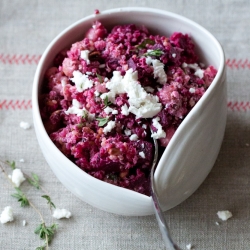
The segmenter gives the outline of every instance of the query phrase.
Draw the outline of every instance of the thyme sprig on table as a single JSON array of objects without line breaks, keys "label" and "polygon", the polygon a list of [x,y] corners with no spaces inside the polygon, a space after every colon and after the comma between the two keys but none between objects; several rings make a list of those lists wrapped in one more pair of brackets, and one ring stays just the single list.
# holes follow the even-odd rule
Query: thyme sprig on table
[{"label": "thyme sprig on table", "polygon": [[55,204],[51,201],[51,199],[48,195],[44,195],[40,197],[47,199],[45,200],[47,200],[47,204],[49,204],[51,210],[53,206],[55,208],[56,208]]},{"label": "thyme sprig on table", "polygon": [[21,188],[15,187],[16,193],[12,194],[11,196],[15,198],[17,198],[18,202],[20,202],[21,206],[22,207],[29,206],[29,202],[26,196],[20,189]]},{"label": "thyme sprig on table", "polygon": [[32,173],[32,177],[28,177],[27,179],[29,183],[38,189],[40,188],[40,182],[39,178],[36,174]]},{"label": "thyme sprig on table", "polygon": [[[16,164],[13,160],[12,162],[8,161],[4,162],[5,161],[0,160],[0,169],[6,178],[12,185],[13,187],[16,191],[17,192],[11,195],[11,196],[15,198],[20,202],[21,206],[21,207],[25,207],[29,206],[33,208],[35,212],[39,215],[41,223],[38,225],[34,232],[34,233],[39,235],[40,239],[44,240],[44,244],[43,245],[36,248],[36,250],[48,250],[49,248],[49,244],[51,241],[58,227],[58,225],[54,223],[50,226],[47,226],[40,210],[32,203],[21,189],[15,186],[8,176],[4,166],[2,165],[8,165],[12,170],[16,169]],[[26,174],[24,174],[27,178],[28,182],[33,186],[38,189],[42,189],[44,190],[40,184],[40,182],[39,178],[36,174],[32,173],[32,177],[31,177]],[[41,197],[46,199],[48,204],[50,205],[50,211],[52,207],[56,207],[54,203],[51,200],[50,196],[46,195],[41,196]]]}]

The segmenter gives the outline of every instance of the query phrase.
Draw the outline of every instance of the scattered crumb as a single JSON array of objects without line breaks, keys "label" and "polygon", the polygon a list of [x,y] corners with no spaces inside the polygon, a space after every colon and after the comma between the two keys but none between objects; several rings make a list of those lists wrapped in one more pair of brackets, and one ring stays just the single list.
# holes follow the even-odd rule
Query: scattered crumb
[{"label": "scattered crumb", "polygon": [[28,122],[21,121],[20,123],[20,127],[25,130],[29,129],[31,126]]},{"label": "scattered crumb", "polygon": [[215,223],[218,227],[220,225],[219,222],[216,221]]},{"label": "scattered crumb", "polygon": [[232,213],[230,211],[226,210],[224,211],[218,211],[217,214],[220,219],[224,221],[225,221],[232,217]]},{"label": "scattered crumb", "polygon": [[190,244],[186,245],[186,248],[189,250],[193,249],[192,248],[192,246],[193,245]]},{"label": "scattered crumb", "polygon": [[71,212],[65,209],[62,209],[56,208],[53,213],[53,217],[57,219],[66,218],[70,218],[71,216]]},{"label": "scattered crumb", "polygon": [[23,226],[26,226],[26,220],[23,220],[23,224],[22,222]]},{"label": "scattered crumb", "polygon": [[16,169],[13,170],[12,175],[7,176],[12,180],[12,182],[16,185],[14,186],[19,187],[22,183],[23,182],[26,180],[21,170],[16,168]]},{"label": "scattered crumb", "polygon": [[24,159],[20,159],[20,160],[18,161],[22,163],[26,161]]},{"label": "scattered crumb", "polygon": [[6,206],[0,216],[0,221],[3,225],[4,224],[8,222],[10,222],[14,220],[12,207],[11,206],[7,206],[7,208]]}]

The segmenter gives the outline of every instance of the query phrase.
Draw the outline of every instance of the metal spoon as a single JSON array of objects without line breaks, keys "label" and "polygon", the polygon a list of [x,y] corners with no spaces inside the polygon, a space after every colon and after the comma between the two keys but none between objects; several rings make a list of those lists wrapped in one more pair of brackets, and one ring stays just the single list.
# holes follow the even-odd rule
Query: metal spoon
[{"label": "metal spoon", "polygon": [[164,242],[167,250],[181,250],[174,242],[172,239],[169,228],[167,224],[163,213],[161,209],[157,193],[156,192],[154,180],[154,172],[157,164],[158,158],[158,144],[157,140],[153,139],[155,148],[154,157],[152,165],[152,167],[150,175],[151,185],[151,193],[154,209],[154,210],[156,217],[162,236]]}]

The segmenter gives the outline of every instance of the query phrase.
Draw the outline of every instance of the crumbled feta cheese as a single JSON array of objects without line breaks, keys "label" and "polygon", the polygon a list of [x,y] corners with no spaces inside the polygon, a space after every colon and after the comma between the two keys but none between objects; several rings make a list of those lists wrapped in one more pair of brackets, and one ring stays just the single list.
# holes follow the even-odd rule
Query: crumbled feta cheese
[{"label": "crumbled feta cheese", "polygon": [[199,69],[196,70],[194,74],[195,75],[199,77],[201,80],[203,78],[204,74],[204,70],[203,70],[199,68]]},{"label": "crumbled feta cheese", "polygon": [[131,130],[127,129],[125,129],[124,132],[126,136],[130,136],[131,134]]},{"label": "crumbled feta cheese", "polygon": [[153,91],[155,90],[151,87],[149,86],[147,86],[143,88],[148,92],[151,93],[155,92]]},{"label": "crumbled feta cheese", "polygon": [[26,161],[24,159],[20,159],[20,160],[18,161],[22,163]]},{"label": "crumbled feta cheese", "polygon": [[88,78],[88,75],[84,74],[83,74],[79,71],[73,71],[73,78],[69,78],[75,83],[76,88],[78,92],[82,92],[87,89],[93,87],[93,81]]},{"label": "crumbled feta cheese", "polygon": [[224,211],[218,211],[217,214],[220,219],[224,221],[225,221],[232,217],[232,213],[230,211],[226,210]]},{"label": "crumbled feta cheese", "polygon": [[139,155],[143,158],[145,158],[145,154],[142,150],[140,153],[139,151]]},{"label": "crumbled feta cheese", "polygon": [[11,177],[11,181],[15,184],[16,187],[19,187],[22,183],[23,182],[27,179],[24,178],[24,176],[21,170],[16,168],[17,169],[14,169],[11,176],[9,177]]},{"label": "crumbled feta cheese", "polygon": [[21,121],[20,123],[20,127],[25,130],[29,129],[31,126],[28,122]]},{"label": "crumbled feta cheese", "polygon": [[188,67],[194,70],[195,70],[194,76],[195,75],[202,79],[204,75],[204,70],[201,69],[197,63],[191,64],[183,63],[182,66],[183,68]]},{"label": "crumbled feta cheese", "polygon": [[195,93],[195,88],[190,88],[189,91],[191,93]]},{"label": "crumbled feta cheese", "polygon": [[85,50],[81,51],[80,57],[86,61],[88,65],[90,63],[89,56],[90,51],[88,50]]},{"label": "crumbled feta cheese", "polygon": [[22,222],[23,226],[26,226],[26,220],[23,220],[23,224]]},{"label": "crumbled feta cheese", "polygon": [[8,222],[10,222],[14,220],[12,207],[11,206],[7,206],[7,208],[6,206],[0,216],[0,221],[3,225],[4,224]]},{"label": "crumbled feta cheese", "polygon": [[61,209],[57,208],[53,211],[53,215],[52,216],[57,219],[68,218],[72,217],[71,216],[71,212],[65,209]]},{"label": "crumbled feta cheese", "polygon": [[187,63],[184,62],[182,65],[183,68],[186,68],[188,66]]},{"label": "crumbled feta cheese", "polygon": [[193,245],[190,244],[186,245],[186,248],[189,250],[193,249],[192,248],[192,246]]},{"label": "crumbled feta cheese", "polygon": [[106,88],[110,89],[110,92],[102,94],[101,97],[103,99],[107,97],[112,102],[114,102],[116,94],[127,93],[128,97],[128,101],[129,105],[128,111],[127,112],[125,104],[122,108],[122,114],[126,115],[130,112],[136,115],[137,118],[150,118],[154,116],[161,111],[162,105],[159,101],[159,97],[147,93],[143,88],[137,81],[138,79],[138,75],[137,71],[133,72],[130,68],[126,73],[124,78],[119,71],[114,71],[111,80],[106,83]]},{"label": "crumbled feta cheese", "polygon": [[116,123],[114,122],[116,121],[109,121],[105,127],[104,127],[103,131],[105,134],[109,132],[114,128]]},{"label": "crumbled feta cheese", "polygon": [[99,96],[101,94],[96,90],[94,93],[95,96]]},{"label": "crumbled feta cheese", "polygon": [[128,107],[125,103],[121,108],[121,114],[126,115],[126,117],[129,113]]},{"label": "crumbled feta cheese", "polygon": [[195,70],[199,69],[199,67],[197,63],[193,63],[195,64],[185,64],[188,66],[185,66]]},{"label": "crumbled feta cheese", "polygon": [[80,103],[75,99],[73,99],[72,102],[72,106],[67,109],[69,110],[65,111],[65,114],[69,115],[72,114],[76,114],[77,116],[86,117],[91,121],[95,118],[95,114],[92,114],[90,113],[84,108],[81,109],[80,107]]},{"label": "crumbled feta cheese", "polygon": [[112,113],[113,109],[109,107],[106,107],[104,110],[105,113],[107,114]]},{"label": "crumbled feta cheese", "polygon": [[164,65],[160,60],[156,59],[155,59],[151,61],[153,62],[152,63],[154,71],[154,78],[157,78],[157,82],[161,84],[165,84],[167,81],[167,76],[164,70]]},{"label": "crumbled feta cheese", "polygon": [[158,117],[157,117],[153,119],[152,120],[153,123],[152,124],[157,130],[157,132],[153,132],[151,136],[152,138],[156,139],[165,138],[166,136],[166,134],[163,130],[161,124],[159,122],[160,118]]},{"label": "crumbled feta cheese", "polygon": [[148,125],[144,124],[143,123],[142,128],[146,129],[148,127],[146,126]]},{"label": "crumbled feta cheese", "polygon": [[215,223],[218,227],[220,225],[219,222],[216,221]]},{"label": "crumbled feta cheese", "polygon": [[113,108],[112,114],[118,114],[118,110],[114,110]]},{"label": "crumbled feta cheese", "polygon": [[152,58],[148,56],[147,58],[146,56],[146,61],[147,65],[153,64],[152,63],[153,58],[152,60]]},{"label": "crumbled feta cheese", "polygon": [[173,52],[172,57],[175,58],[176,56],[175,52],[174,54]]},{"label": "crumbled feta cheese", "polygon": [[138,140],[138,136],[136,134],[133,134],[128,138],[132,141],[134,141]]}]

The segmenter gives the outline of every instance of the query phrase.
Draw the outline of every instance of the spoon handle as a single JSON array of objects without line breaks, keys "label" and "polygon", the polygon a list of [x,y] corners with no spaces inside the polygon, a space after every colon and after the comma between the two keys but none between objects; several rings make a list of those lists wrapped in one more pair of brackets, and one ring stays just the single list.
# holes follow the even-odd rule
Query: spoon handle
[{"label": "spoon handle", "polygon": [[182,250],[174,243],[170,234],[170,231],[165,219],[164,215],[160,207],[160,205],[157,194],[155,189],[154,180],[154,172],[157,164],[158,158],[158,143],[156,139],[153,139],[155,148],[154,156],[152,166],[150,177],[151,181],[151,193],[153,204],[154,210],[156,217],[162,236],[164,242],[167,250]]},{"label": "spoon handle", "polygon": [[158,199],[154,193],[152,193],[152,198],[154,206],[154,209],[157,221],[162,235],[163,240],[166,246],[166,249],[169,250],[182,250],[174,243],[170,234],[170,231],[162,211],[159,205],[159,203]]}]

